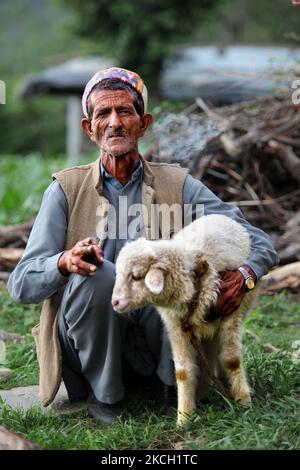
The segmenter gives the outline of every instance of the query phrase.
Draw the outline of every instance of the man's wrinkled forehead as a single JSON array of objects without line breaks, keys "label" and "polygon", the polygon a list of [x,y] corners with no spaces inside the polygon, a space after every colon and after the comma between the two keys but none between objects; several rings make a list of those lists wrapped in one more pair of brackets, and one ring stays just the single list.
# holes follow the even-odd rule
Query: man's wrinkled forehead
[{"label": "man's wrinkled forehead", "polygon": [[135,109],[134,102],[134,95],[130,91],[122,90],[116,90],[94,89],[90,95],[89,100],[89,108],[91,113],[99,109],[110,109],[114,107],[118,109],[119,108],[129,107]]}]

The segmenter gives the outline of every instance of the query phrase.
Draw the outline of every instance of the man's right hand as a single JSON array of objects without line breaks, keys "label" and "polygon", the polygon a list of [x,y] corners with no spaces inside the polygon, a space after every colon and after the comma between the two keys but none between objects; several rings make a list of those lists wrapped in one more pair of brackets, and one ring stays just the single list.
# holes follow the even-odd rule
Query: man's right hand
[{"label": "man's right hand", "polygon": [[64,251],[59,259],[58,264],[58,268],[61,273],[66,276],[72,273],[77,273],[81,275],[87,276],[91,276],[95,274],[97,267],[93,264],[87,262],[84,258],[90,259],[93,258],[98,264],[102,264],[104,259],[104,255],[102,250],[95,242],[92,238],[87,238],[78,242],[72,249]]}]

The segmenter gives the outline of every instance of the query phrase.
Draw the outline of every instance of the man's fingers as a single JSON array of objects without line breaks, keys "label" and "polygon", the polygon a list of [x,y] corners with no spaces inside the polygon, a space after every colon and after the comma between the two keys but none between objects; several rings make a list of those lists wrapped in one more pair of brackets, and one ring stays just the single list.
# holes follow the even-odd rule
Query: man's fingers
[{"label": "man's fingers", "polygon": [[80,246],[84,246],[84,244],[88,244],[88,245],[93,243],[93,241],[92,237],[88,237],[84,239],[78,242],[78,243]]},{"label": "man's fingers", "polygon": [[91,251],[98,262],[102,264],[104,258],[104,254],[101,248],[95,245],[92,245],[91,247]]},{"label": "man's fingers", "polygon": [[100,260],[102,257],[103,259],[103,252],[100,247],[96,246],[98,245],[78,246],[80,245],[76,246],[71,250],[72,254],[72,255],[79,256],[83,257],[82,256],[90,254],[94,254]]},{"label": "man's fingers", "polygon": [[[70,263],[68,269],[70,273],[76,273],[85,276],[91,276],[95,274],[97,268],[95,266],[88,263],[83,262],[80,262],[82,260],[79,260],[75,263]],[[82,263],[84,264],[82,265],[81,263]]]},{"label": "man's fingers", "polygon": [[80,246],[93,245],[98,246],[97,243],[97,239],[92,237],[87,237],[89,238],[86,238],[77,242],[75,246]]},{"label": "man's fingers", "polygon": [[91,272],[86,272],[88,271],[79,268],[78,266],[74,265],[73,265],[71,269],[71,273],[77,274],[88,277],[89,276],[93,276],[95,275],[95,271]]},{"label": "man's fingers", "polygon": [[96,266],[85,261],[80,258],[76,258],[76,260],[74,260],[73,265],[74,265],[79,269],[87,274],[93,273],[97,270]]},{"label": "man's fingers", "polygon": [[93,251],[92,245],[88,245],[90,246],[76,246],[71,250],[72,254],[73,255],[82,257],[80,256],[83,256],[89,254]]},{"label": "man's fingers", "polygon": [[100,264],[102,264],[104,257],[103,251],[97,246],[95,245],[89,245],[88,247],[76,248],[73,254],[82,257],[87,256],[87,255],[92,258],[94,257]]},{"label": "man's fingers", "polygon": [[90,275],[94,275],[97,269],[97,268],[94,264],[87,262],[91,259],[95,259],[99,265],[103,263],[104,255],[102,249],[97,245],[95,245],[95,241],[92,237],[88,237],[78,242],[70,251],[64,253],[64,264],[68,273],[76,273],[87,276]]}]

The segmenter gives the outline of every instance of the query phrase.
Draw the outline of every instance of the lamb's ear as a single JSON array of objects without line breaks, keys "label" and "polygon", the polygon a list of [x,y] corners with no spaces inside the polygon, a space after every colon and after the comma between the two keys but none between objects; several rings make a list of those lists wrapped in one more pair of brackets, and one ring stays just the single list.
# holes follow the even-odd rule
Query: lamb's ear
[{"label": "lamb's ear", "polygon": [[203,256],[204,255],[198,254],[196,257],[196,265],[195,270],[198,276],[204,276],[207,272],[209,267],[208,263]]},{"label": "lamb's ear", "polygon": [[161,293],[163,289],[164,285],[164,273],[162,269],[154,267],[151,267],[145,277],[145,283],[148,288],[152,293],[157,294]]}]

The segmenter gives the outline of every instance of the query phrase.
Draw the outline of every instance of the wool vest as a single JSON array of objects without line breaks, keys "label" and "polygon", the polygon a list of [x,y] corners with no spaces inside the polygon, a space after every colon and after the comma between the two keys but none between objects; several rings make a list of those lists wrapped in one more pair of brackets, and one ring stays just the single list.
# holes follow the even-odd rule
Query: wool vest
[{"label": "wool vest", "polygon": [[[52,179],[57,179],[66,196],[68,207],[68,226],[65,243],[65,250],[72,248],[78,241],[91,236],[95,236],[96,227],[105,225],[100,223],[107,213],[108,200],[102,196],[103,184],[100,168],[100,162],[99,159],[90,164],[66,169],[54,174]],[[58,317],[57,313],[59,308],[64,289],[64,287],[53,296],[44,301],[39,324],[34,327],[32,331],[35,340],[40,371],[39,382],[39,396],[44,406],[48,406],[54,399],[58,391],[61,382],[62,364],[62,358],[60,345],[58,337]],[[142,189],[142,206],[147,213],[151,213],[151,205],[156,204],[166,204],[170,206],[177,203],[183,208],[183,186],[188,170],[174,164],[144,162]],[[151,238],[152,228],[152,219],[143,213],[145,233],[147,238]],[[171,232],[176,232],[180,227],[176,227],[176,221],[171,219]],[[169,234],[160,229],[161,237],[166,238]]]}]

